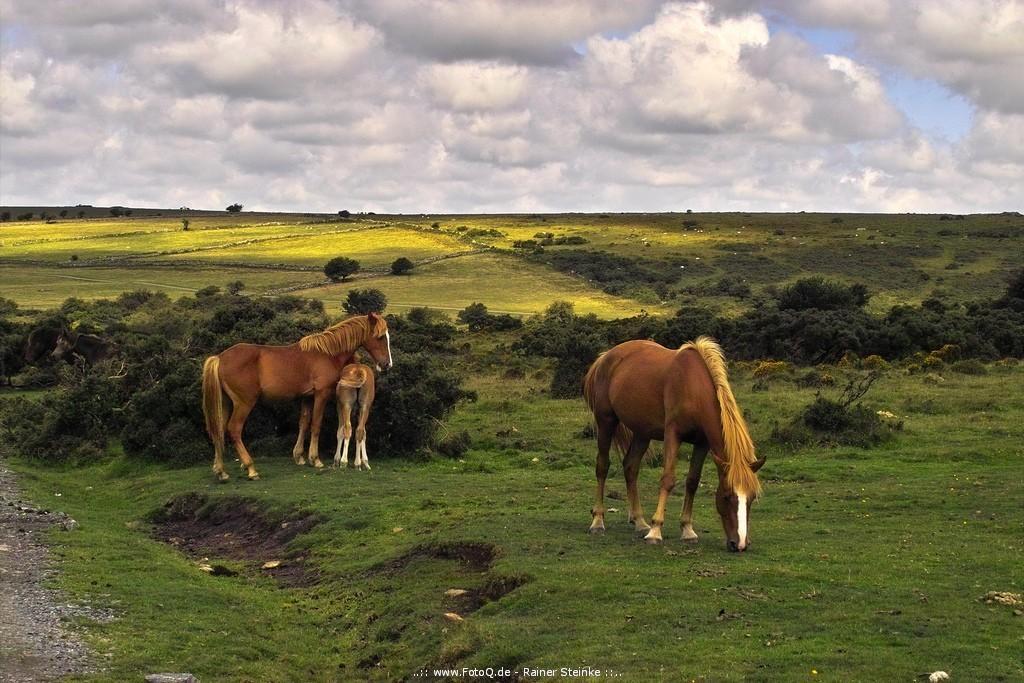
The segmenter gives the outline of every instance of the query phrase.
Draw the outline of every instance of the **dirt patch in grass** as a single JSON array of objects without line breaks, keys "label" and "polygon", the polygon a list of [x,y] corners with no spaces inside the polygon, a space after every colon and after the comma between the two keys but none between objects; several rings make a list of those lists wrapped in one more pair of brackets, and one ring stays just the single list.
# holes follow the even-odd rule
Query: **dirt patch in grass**
[{"label": "dirt patch in grass", "polygon": [[[189,493],[174,498],[150,515],[154,537],[177,548],[188,556],[196,559],[206,557],[241,561],[255,573],[271,576],[284,587],[306,587],[319,582],[319,572],[306,563],[306,553],[302,551],[289,551],[288,546],[296,538],[323,521],[319,515],[298,510],[272,511],[250,499],[231,497],[210,500],[201,494]],[[278,561],[276,566],[263,568],[264,563]]]},{"label": "dirt patch in grass", "polygon": [[498,554],[497,546],[484,542],[438,542],[418,545],[398,557],[373,567],[367,572],[369,576],[380,575],[391,575],[402,571],[412,562],[418,559],[424,558],[456,560],[469,570],[479,572],[488,571]]}]

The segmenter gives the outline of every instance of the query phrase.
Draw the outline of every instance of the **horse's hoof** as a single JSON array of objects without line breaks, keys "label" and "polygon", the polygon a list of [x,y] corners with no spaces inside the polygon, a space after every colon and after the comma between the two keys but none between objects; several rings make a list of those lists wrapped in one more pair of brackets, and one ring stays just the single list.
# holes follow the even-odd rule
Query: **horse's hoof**
[{"label": "horse's hoof", "polygon": [[605,533],[605,528],[603,524],[599,526],[591,526],[588,532],[592,535],[596,535]]},{"label": "horse's hoof", "polygon": [[323,462],[318,460],[319,461],[315,461],[314,466],[317,469],[321,469],[325,468]]},{"label": "horse's hoof", "polygon": [[683,531],[681,535],[681,540],[686,543],[695,544],[698,542],[698,536],[695,532],[691,531]]},{"label": "horse's hoof", "polygon": [[248,475],[248,479],[251,481],[256,481],[260,479],[260,475],[259,474],[254,472]]},{"label": "horse's hoof", "polygon": [[215,473],[218,483],[225,483],[230,480],[230,476],[225,472],[221,472],[219,473]]},{"label": "horse's hoof", "polygon": [[661,544],[663,539],[661,535],[660,530],[652,528],[644,538],[647,543],[653,545]]},{"label": "horse's hoof", "polygon": [[639,536],[645,536],[651,531],[651,526],[635,526],[634,533]]},{"label": "horse's hoof", "polygon": [[297,466],[305,466],[306,464],[306,460],[304,459],[299,459],[294,461]]}]

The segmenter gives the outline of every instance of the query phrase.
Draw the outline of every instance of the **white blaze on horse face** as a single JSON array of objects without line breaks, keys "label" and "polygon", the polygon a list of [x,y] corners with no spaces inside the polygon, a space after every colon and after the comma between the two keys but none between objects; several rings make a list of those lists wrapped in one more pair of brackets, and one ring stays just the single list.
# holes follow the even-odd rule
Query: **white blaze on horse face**
[{"label": "white blaze on horse face", "polygon": [[741,550],[745,549],[747,543],[746,539],[747,535],[747,496],[739,493],[737,497],[738,502],[737,511],[738,533],[739,538],[738,547]]},{"label": "white blaze on horse face", "polygon": [[393,364],[391,352],[390,339],[390,334],[388,330],[385,334],[385,338],[387,343],[387,367],[390,368]]}]

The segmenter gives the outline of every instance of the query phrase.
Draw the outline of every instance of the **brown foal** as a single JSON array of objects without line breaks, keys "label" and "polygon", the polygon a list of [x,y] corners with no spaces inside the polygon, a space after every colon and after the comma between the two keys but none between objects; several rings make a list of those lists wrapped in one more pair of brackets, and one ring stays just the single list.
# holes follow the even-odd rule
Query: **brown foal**
[{"label": "brown foal", "polygon": [[353,408],[358,402],[359,416],[355,431],[356,449],[354,464],[355,469],[370,469],[366,447],[366,425],[375,396],[375,377],[372,369],[360,363],[353,363],[343,368],[337,387],[338,432],[334,463],[335,467],[347,467],[349,446],[353,433],[351,418]]}]

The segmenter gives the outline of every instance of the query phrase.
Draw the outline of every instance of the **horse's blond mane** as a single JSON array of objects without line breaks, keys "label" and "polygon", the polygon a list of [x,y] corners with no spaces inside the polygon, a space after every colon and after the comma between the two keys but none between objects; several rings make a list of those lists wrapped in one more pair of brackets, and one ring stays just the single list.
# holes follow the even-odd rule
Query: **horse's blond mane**
[{"label": "horse's blond mane", "polygon": [[307,335],[301,338],[298,343],[301,350],[318,352],[333,356],[355,351],[370,336],[383,336],[387,331],[387,324],[382,316],[376,316],[376,322],[371,325],[370,318],[364,315],[352,317],[337,323],[320,332]]},{"label": "horse's blond mane", "polygon": [[709,337],[701,336],[695,341],[687,342],[679,350],[692,349],[699,353],[708,369],[716,389],[720,410],[726,453],[718,455],[724,459],[727,465],[727,482],[734,491],[757,498],[761,491],[761,483],[750,465],[756,460],[755,449],[744,418],[734,398],[728,379],[725,357],[719,344]]}]

